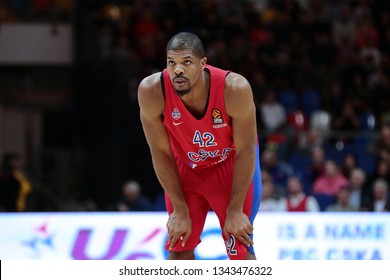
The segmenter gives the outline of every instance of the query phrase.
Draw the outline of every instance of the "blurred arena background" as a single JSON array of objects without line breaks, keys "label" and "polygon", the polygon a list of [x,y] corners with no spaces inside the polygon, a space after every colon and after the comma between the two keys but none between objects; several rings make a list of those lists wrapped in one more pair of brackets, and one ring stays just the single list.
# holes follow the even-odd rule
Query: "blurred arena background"
[{"label": "blurred arena background", "polygon": [[[0,181],[0,241],[3,258],[164,258],[162,247],[165,219],[161,188],[154,174],[149,151],[139,120],[139,109],[136,97],[137,87],[142,78],[165,67],[165,46],[170,37],[180,31],[194,32],[203,40],[209,64],[243,74],[251,83],[258,112],[258,128],[265,195],[257,223],[261,231],[256,242],[262,259],[390,259],[389,189],[390,171],[390,0],[211,0],[126,0],[2,0],[0,4],[0,155],[2,159]],[[221,242],[211,214],[205,244]],[[108,244],[103,248],[85,254],[86,242],[94,237],[93,244]],[[223,255],[223,243],[221,251],[200,251],[198,257],[219,258]],[[305,203],[296,208],[290,206],[294,196],[304,197]],[[145,231],[137,232],[142,221],[146,222]],[[137,238],[127,237],[135,230]]]}]

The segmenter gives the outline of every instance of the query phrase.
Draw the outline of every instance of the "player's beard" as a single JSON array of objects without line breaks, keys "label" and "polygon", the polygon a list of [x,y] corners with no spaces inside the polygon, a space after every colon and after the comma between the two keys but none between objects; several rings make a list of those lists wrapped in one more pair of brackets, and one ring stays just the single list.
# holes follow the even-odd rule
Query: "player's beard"
[{"label": "player's beard", "polygon": [[182,76],[177,76],[173,79],[173,83],[174,83],[176,79],[180,78],[181,79],[185,79],[187,82],[188,88],[184,89],[180,89],[174,88],[177,94],[181,97],[185,96],[187,94],[191,91],[191,87],[189,83],[189,80],[186,78]]},{"label": "player's beard", "polygon": [[185,96],[187,94],[191,91],[191,88],[187,88],[189,89],[185,89],[181,90],[175,89],[175,92],[181,97]]}]

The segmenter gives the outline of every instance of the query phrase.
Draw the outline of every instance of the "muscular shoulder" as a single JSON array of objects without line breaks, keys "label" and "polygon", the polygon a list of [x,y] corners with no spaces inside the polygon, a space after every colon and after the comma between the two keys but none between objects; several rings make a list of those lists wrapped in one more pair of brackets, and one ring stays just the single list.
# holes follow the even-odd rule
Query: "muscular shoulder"
[{"label": "muscular shoulder", "polygon": [[160,79],[161,75],[161,72],[158,72],[147,77],[142,80],[139,85],[138,90],[138,99],[139,105],[142,111],[149,114],[162,114],[164,106],[164,100],[161,83]]},{"label": "muscular shoulder", "polygon": [[225,104],[227,112],[231,116],[233,116],[238,113],[238,114],[242,113],[242,110],[249,110],[253,105],[253,96],[251,87],[247,79],[241,75],[233,72],[228,74],[225,80]]},{"label": "muscular shoulder", "polygon": [[238,73],[231,72],[226,76],[225,83],[225,88],[235,91],[236,90],[238,90],[250,88],[250,85],[246,78]]},{"label": "muscular shoulder", "polygon": [[149,96],[150,95],[155,95],[162,94],[162,90],[160,78],[161,76],[161,71],[157,73],[153,74],[144,78],[140,83],[138,89],[138,97],[141,98],[145,97],[143,96],[145,95]]}]

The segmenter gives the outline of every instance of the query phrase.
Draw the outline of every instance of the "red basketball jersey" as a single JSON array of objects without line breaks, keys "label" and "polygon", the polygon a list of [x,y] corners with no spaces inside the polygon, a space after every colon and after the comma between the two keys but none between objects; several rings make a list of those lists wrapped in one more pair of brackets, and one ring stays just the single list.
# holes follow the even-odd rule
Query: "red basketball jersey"
[{"label": "red basketball jersey", "polygon": [[165,97],[164,124],[167,129],[170,139],[171,148],[176,159],[193,169],[199,169],[211,166],[222,162],[233,155],[235,150],[230,119],[225,110],[224,94],[225,80],[226,76],[229,72],[207,65],[204,71],[209,71],[210,77],[210,83],[209,96],[205,113],[201,119],[195,118],[187,109],[181,99],[175,91],[166,69],[163,72],[163,84]]}]

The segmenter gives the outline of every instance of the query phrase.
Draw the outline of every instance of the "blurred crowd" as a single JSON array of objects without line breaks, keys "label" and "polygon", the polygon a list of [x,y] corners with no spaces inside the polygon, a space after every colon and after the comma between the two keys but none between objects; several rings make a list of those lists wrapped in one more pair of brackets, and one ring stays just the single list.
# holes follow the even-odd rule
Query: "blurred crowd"
[{"label": "blurred crowd", "polygon": [[[124,82],[130,92],[130,99],[135,102],[136,87],[142,78],[165,67],[165,46],[170,37],[180,31],[189,31],[198,34],[204,44],[209,64],[243,74],[251,83],[257,108],[264,190],[261,211],[389,211],[390,149],[390,1],[382,0],[229,0],[185,1],[177,0],[161,1],[157,0],[109,1],[86,1],[77,4],[83,15],[77,24],[83,34],[79,37],[78,59],[100,65],[119,65],[118,82]],[[116,210],[133,209],[118,197]],[[153,210],[154,200],[146,202],[144,198],[142,209]],[[142,192],[143,186],[131,187],[125,182],[123,196],[132,188]],[[156,196],[156,203],[163,204],[161,197]]]},{"label": "blurred crowd", "polygon": [[2,0],[0,3],[0,23],[31,22],[68,22],[72,20],[73,11],[75,0]]}]

